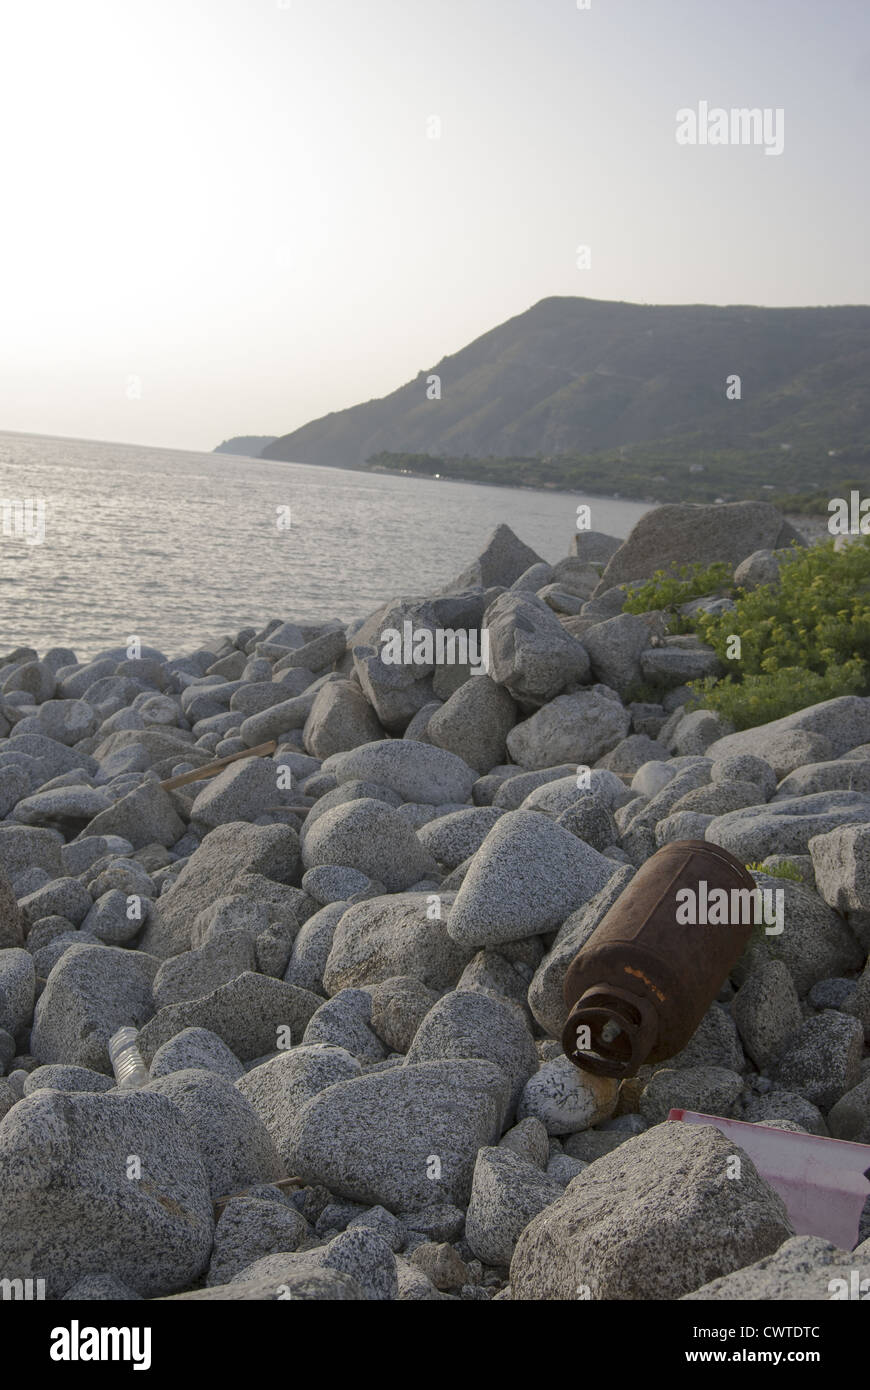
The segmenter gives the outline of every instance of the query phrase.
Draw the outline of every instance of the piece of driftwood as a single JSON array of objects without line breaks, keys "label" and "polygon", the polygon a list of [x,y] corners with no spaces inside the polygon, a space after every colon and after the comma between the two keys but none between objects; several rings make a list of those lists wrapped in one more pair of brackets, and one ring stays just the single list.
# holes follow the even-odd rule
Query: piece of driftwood
[{"label": "piece of driftwood", "polygon": [[[249,1188],[242,1191],[228,1195],[213,1203],[214,1210],[216,1218],[220,1215],[227,1203],[236,1198],[245,1196],[251,1189]],[[304,1180],[299,1177],[289,1177],[268,1183],[267,1186],[274,1186],[282,1190],[294,1186],[304,1186]]]},{"label": "piece of driftwood", "polygon": [[267,756],[275,752],[277,748],[277,740],[274,739],[251,748],[232,754],[173,778],[162,781],[160,785],[165,790],[172,790],[193,782],[214,776],[235,761],[245,758]]}]

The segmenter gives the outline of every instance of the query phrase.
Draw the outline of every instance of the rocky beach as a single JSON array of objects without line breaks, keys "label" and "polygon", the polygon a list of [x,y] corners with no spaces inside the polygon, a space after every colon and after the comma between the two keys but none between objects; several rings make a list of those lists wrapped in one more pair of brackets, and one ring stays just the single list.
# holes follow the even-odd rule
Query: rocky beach
[{"label": "rocky beach", "polygon": [[[580,530],[563,560],[551,565],[502,524],[467,569],[436,595],[393,596],[358,622],[311,620],[292,606],[259,626],[203,639],[178,659],[130,638],[84,662],[69,648],[11,650],[0,662],[0,1280],[42,1282],[47,1300],[827,1300],[836,1281],[870,1280],[870,1206],[847,1244],[797,1232],[784,1200],[744,1152],[734,1180],[735,1141],[713,1125],[668,1121],[673,1108],[870,1146],[870,696],[843,693],[746,728],[695,702],[689,683],[724,675],[720,654],[666,610],[628,611],[630,596],[662,568],[719,562],[744,593],[775,586],[786,557],[807,541],[771,504],[750,502],[713,506],[666,505],[644,515],[626,540]],[[781,930],[756,932],[685,1048],[621,1081],[578,1070],[563,1052],[566,968],[640,868],[663,846],[688,839],[727,849],[782,903]],[[119,1081],[109,1042],[130,1027],[143,1068]],[[734,609],[718,589],[696,597],[678,615]]]}]

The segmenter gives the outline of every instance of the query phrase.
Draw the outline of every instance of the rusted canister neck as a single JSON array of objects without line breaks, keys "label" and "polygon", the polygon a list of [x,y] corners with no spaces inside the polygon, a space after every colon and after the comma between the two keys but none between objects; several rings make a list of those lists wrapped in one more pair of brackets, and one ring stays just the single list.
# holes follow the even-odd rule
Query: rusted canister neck
[{"label": "rusted canister neck", "polygon": [[564,1051],[575,1065],[593,1074],[611,1077],[633,1076],[655,1045],[658,1034],[658,1020],[655,1010],[649,1001],[639,995],[602,983],[588,988],[573,1007],[564,1029],[562,1039]]}]

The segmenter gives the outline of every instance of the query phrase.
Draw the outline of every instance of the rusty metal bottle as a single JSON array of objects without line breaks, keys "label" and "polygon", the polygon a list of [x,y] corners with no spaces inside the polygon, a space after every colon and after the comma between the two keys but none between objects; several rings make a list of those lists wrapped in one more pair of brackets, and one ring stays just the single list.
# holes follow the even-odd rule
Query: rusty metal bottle
[{"label": "rusty metal bottle", "polygon": [[[668,1060],[685,1046],[746,946],[756,917],[757,888],[745,866],[726,850],[701,840],[671,842],[644,864],[569,965],[562,989],[570,1013],[562,1037],[565,1054],[579,1067],[594,1074],[615,1077],[634,1076],[643,1063]],[[694,924],[685,917],[686,889],[707,903],[717,889],[727,893],[727,922]]]}]

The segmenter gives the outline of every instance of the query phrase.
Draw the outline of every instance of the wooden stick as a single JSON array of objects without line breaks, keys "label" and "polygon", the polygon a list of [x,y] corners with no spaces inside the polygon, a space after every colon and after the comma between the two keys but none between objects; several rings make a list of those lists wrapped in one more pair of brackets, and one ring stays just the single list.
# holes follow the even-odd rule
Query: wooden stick
[{"label": "wooden stick", "polygon": [[[290,1177],[274,1181],[267,1183],[257,1185],[261,1186],[264,1185],[273,1186],[282,1189],[292,1186],[304,1186],[304,1180],[299,1177]],[[225,1205],[236,1198],[246,1195],[250,1188],[239,1192],[226,1196],[213,1203],[215,1214],[219,1215]]]},{"label": "wooden stick", "polygon": [[277,740],[274,739],[256,746],[224,757],[211,763],[176,777],[165,780],[159,783],[164,790],[172,790],[192,782],[212,777],[221,771],[232,762],[245,758],[259,756],[267,756],[275,752],[277,748]]}]

